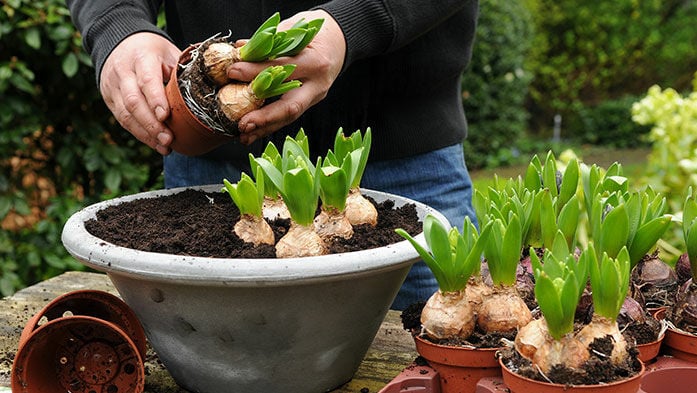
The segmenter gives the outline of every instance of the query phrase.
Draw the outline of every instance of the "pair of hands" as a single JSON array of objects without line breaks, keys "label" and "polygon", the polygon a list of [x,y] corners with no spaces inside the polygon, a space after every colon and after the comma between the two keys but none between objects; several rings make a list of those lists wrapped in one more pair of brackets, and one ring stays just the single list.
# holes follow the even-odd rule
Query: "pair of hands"
[{"label": "pair of hands", "polygon": [[[114,49],[105,62],[101,72],[100,90],[106,104],[120,124],[138,139],[163,155],[169,154],[173,135],[164,123],[170,112],[164,89],[164,85],[178,61],[181,51],[163,36],[147,32],[133,34],[126,38]],[[238,126],[241,132],[240,141],[245,144],[250,144],[256,140],[272,133],[295,120],[310,107],[323,99],[342,68],[345,56],[345,42],[343,33],[335,20],[325,11],[318,10],[299,13],[279,24],[279,30],[287,29],[302,18],[306,20],[324,18],[323,26],[310,44],[296,56],[292,58],[292,63],[298,65],[291,78],[301,80],[304,85],[283,95],[280,99],[246,115],[239,121]],[[231,78],[242,81],[250,81],[267,66],[291,62],[290,58],[281,58],[268,62],[260,63],[238,62],[227,70]]]}]

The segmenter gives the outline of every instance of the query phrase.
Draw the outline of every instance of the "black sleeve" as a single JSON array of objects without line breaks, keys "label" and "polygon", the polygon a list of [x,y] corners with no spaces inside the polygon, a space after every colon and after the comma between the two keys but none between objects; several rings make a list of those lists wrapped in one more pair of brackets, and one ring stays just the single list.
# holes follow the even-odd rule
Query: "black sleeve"
[{"label": "black sleeve", "polygon": [[96,70],[97,80],[98,80],[104,62],[113,49],[125,38],[137,32],[152,32],[167,37],[165,33],[156,26],[157,17],[161,2],[157,0],[146,1],[66,0],[73,22],[81,33],[83,38],[83,47],[91,57]]},{"label": "black sleeve", "polygon": [[345,67],[356,60],[390,52],[406,45],[446,20],[463,7],[475,0],[369,0],[333,0],[316,7],[326,11],[331,14],[343,30],[346,39],[347,49]]}]

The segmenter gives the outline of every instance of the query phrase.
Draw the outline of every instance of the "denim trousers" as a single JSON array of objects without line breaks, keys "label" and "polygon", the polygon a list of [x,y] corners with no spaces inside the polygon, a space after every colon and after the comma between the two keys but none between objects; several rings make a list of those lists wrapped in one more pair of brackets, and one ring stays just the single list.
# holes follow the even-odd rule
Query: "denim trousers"
[{"label": "denim trousers", "polygon": [[[461,229],[467,215],[476,225],[476,218],[472,205],[472,182],[467,169],[461,144],[457,144],[426,153],[399,159],[371,162],[367,165],[361,183],[361,188],[376,190],[403,196],[423,203],[437,210],[447,217],[451,224]],[[164,158],[165,188],[212,184],[221,184],[224,177],[233,183],[240,178],[240,170],[230,162],[185,156],[174,152]],[[412,266],[391,307],[396,310],[402,310],[414,303],[427,300],[439,287],[429,268],[420,260]]]}]

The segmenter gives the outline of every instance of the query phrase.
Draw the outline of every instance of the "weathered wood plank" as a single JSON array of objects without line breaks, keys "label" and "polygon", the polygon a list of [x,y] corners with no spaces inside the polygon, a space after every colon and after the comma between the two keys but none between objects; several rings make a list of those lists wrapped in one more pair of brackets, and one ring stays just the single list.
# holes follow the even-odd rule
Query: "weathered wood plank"
[{"label": "weathered wood plank", "polygon": [[[118,294],[106,275],[98,273],[76,272],[69,272],[19,291],[11,297],[0,299],[0,387],[10,387],[10,376],[12,363],[18,344],[19,337],[28,319],[55,297],[71,291],[83,289],[93,289]],[[370,348],[353,379],[348,383],[333,392],[338,393],[376,393],[396,376],[417,357],[410,334],[402,329],[398,311],[389,311]],[[187,393],[178,387],[164,367],[159,363],[153,351],[149,348],[146,363],[146,393]]]}]

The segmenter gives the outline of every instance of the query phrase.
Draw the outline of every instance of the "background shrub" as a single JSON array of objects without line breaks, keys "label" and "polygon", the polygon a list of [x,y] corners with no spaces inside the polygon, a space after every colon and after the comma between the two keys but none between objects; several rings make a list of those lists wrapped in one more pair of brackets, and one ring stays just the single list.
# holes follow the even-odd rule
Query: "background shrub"
[{"label": "background shrub", "polygon": [[[534,76],[530,89],[529,109],[532,115],[531,130],[549,131],[555,114],[561,114],[564,119],[571,119],[585,108],[598,106],[603,101],[618,99],[627,95],[641,95],[654,83],[674,87],[679,90],[689,88],[692,73],[697,67],[697,23],[697,3],[689,0],[647,1],[625,0],[605,1],[553,0],[526,0],[526,4],[533,16],[536,32],[529,62],[530,69]],[[571,136],[578,130],[564,130]]]},{"label": "background shrub", "polygon": [[516,144],[526,133],[528,117],[525,102],[529,83],[532,76],[526,69],[524,64],[533,36],[530,16],[522,2],[514,0],[481,0],[480,5],[480,17],[471,64],[462,76],[463,104],[469,124],[468,137],[463,144],[467,164],[470,169],[496,166],[509,163],[518,155]]},{"label": "background shrub", "polygon": [[63,1],[57,0],[30,1],[20,0],[3,1],[0,16],[0,94],[3,98],[0,108],[0,295],[8,295],[20,288],[68,270],[84,268],[65,252],[60,239],[62,226],[69,215],[84,205],[103,199],[152,187],[160,182],[161,158],[118,126],[100,97],[96,88],[94,71],[86,54],[82,51],[80,34],[75,30]]},{"label": "background shrub", "polygon": [[607,147],[628,148],[646,147],[651,145],[646,136],[650,130],[649,126],[637,124],[632,121],[632,105],[641,98],[633,95],[628,95],[617,99],[611,99],[601,102],[596,105],[582,107],[572,123],[568,128],[573,133],[568,137],[583,144],[603,145]]}]

